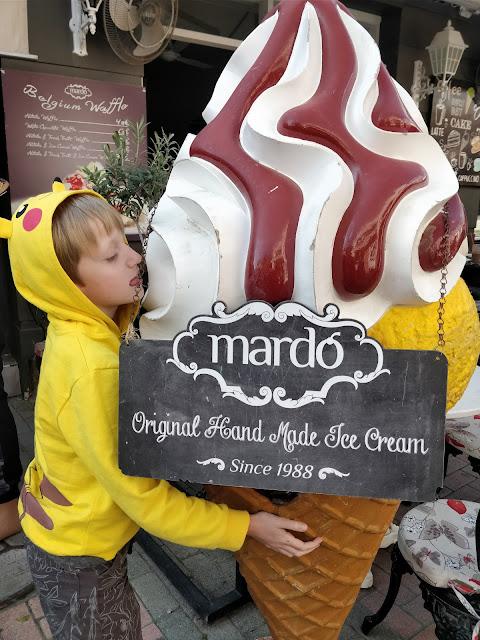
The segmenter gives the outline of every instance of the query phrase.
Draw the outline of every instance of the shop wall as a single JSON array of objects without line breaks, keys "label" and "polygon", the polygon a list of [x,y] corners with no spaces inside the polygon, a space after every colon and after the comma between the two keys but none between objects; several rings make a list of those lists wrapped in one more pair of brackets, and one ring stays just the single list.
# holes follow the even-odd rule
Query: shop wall
[{"label": "shop wall", "polygon": [[87,44],[88,56],[82,57],[72,53],[73,40],[69,25],[71,17],[71,6],[69,0],[28,0],[29,47],[31,54],[38,55],[38,63],[28,63],[28,69],[42,72],[55,73],[99,80],[113,81],[112,74],[116,74],[114,81],[129,84],[141,84],[143,73],[143,65],[133,66],[125,63],[117,57],[108,44],[103,27],[102,9],[98,12],[97,25],[97,33],[93,35],[87,35]]},{"label": "shop wall", "polygon": [[[454,79],[475,84],[476,73],[480,62],[480,16],[473,16],[469,19],[460,17],[457,8],[445,8],[441,14],[412,7],[405,7],[402,12],[397,73],[396,79],[410,92],[413,79],[414,60],[422,60],[428,75],[431,71],[429,57],[425,47],[429,45],[436,33],[442,30],[450,19],[454,28],[459,31],[468,47],[464,54]],[[480,213],[480,187],[471,187],[461,186],[459,193],[467,214],[469,230],[476,226],[477,217]],[[431,96],[420,102],[420,109],[425,120],[429,124],[431,108]]]},{"label": "shop wall", "polygon": [[[402,11],[397,75],[397,79],[409,92],[412,82],[414,61],[418,59],[424,62],[427,74],[431,72],[429,57],[425,47],[429,45],[436,33],[442,30],[450,19],[453,27],[461,33],[465,42],[468,46],[463,56],[455,78],[471,82],[475,81],[475,73],[480,61],[480,16],[474,16],[469,19],[460,17],[457,9],[436,13],[407,6]],[[427,99],[420,104],[422,112],[428,112],[429,103]]]}]

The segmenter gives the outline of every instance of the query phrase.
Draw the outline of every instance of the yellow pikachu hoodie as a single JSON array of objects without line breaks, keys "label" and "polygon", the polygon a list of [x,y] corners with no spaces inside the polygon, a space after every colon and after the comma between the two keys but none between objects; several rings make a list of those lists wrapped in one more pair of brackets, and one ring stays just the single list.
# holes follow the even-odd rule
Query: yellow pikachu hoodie
[{"label": "yellow pikachu hoodie", "polygon": [[[9,238],[9,252],[13,276],[18,291],[31,303],[48,313],[49,324],[35,408],[35,457],[27,469],[19,507],[23,528],[28,538],[47,552],[61,556],[90,555],[110,560],[141,527],[157,536],[183,545],[236,550],[243,544],[249,521],[248,513],[186,496],[164,481],[125,476],[118,468],[118,355],[121,338],[127,327],[131,304],[119,308],[117,324],[96,307],[75,285],[61,267],[54,250],[51,225],[55,208],[65,199],[79,191],[66,191],[61,183],[54,183],[53,191],[27,200],[16,211],[11,221],[0,218],[0,237]],[[81,191],[101,197],[91,190]]]}]

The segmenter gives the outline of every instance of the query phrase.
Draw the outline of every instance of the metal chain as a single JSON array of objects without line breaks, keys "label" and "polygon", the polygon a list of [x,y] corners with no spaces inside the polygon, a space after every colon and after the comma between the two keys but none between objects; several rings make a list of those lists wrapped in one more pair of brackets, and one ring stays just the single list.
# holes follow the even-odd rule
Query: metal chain
[{"label": "metal chain", "polygon": [[435,350],[443,351],[445,344],[444,318],[445,310],[447,288],[447,278],[448,272],[447,265],[449,260],[450,248],[450,229],[449,206],[449,202],[446,202],[443,208],[443,219],[444,231],[441,243],[442,255],[442,264],[440,286],[440,296],[438,310],[438,342]]},{"label": "metal chain", "polygon": [[146,269],[146,253],[149,237],[152,230],[152,221],[155,210],[155,206],[149,213],[147,228],[145,234],[141,233],[137,222],[137,226],[141,242],[142,259],[139,265],[139,269],[140,281],[137,285],[135,291],[132,308],[129,320],[129,324],[124,337],[126,344],[128,345],[130,339],[138,339],[139,336],[133,325],[138,313],[138,306],[140,302],[140,296],[141,282]]}]

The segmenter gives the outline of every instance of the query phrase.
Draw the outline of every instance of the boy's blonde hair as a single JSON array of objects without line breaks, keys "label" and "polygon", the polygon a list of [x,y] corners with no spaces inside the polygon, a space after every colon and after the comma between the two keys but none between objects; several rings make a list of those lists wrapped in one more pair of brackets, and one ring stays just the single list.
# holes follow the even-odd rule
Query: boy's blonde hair
[{"label": "boy's blonde hair", "polygon": [[52,232],[54,248],[58,259],[63,269],[74,283],[83,284],[80,280],[78,273],[78,264],[80,259],[86,252],[85,247],[97,247],[97,239],[92,221],[97,220],[102,223],[108,234],[117,229],[123,233],[124,229],[120,214],[109,204],[101,198],[88,194],[76,194],[68,197],[59,204],[55,211],[52,221]]}]

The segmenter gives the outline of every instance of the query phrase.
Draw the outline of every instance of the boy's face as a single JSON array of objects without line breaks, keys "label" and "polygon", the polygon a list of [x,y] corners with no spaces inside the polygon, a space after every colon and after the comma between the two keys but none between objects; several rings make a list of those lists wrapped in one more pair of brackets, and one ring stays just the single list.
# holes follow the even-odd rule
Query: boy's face
[{"label": "boy's face", "polygon": [[92,247],[89,252],[81,256],[77,270],[82,284],[76,283],[77,287],[103,312],[112,319],[118,307],[123,304],[132,303],[137,289],[140,298],[144,295],[138,266],[141,261],[141,256],[126,244],[121,231],[115,230],[108,234],[103,225],[98,220],[93,220],[92,224],[97,238],[97,247]]}]

